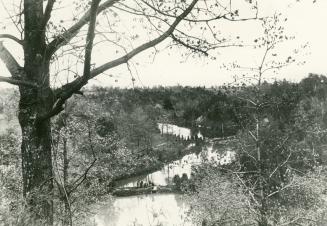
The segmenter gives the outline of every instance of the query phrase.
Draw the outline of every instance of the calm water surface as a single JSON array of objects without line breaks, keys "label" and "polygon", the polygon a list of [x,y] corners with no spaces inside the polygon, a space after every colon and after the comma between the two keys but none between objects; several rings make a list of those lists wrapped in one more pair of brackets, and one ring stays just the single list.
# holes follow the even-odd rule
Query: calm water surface
[{"label": "calm water surface", "polygon": [[95,217],[95,222],[97,226],[137,226],[141,225],[144,226],[155,226],[159,225],[168,226],[193,226],[193,224],[188,221],[187,214],[188,208],[181,195],[173,194],[155,194],[153,195],[143,195],[128,197],[119,197],[114,199],[113,204],[108,204],[108,206],[104,206]]},{"label": "calm water surface", "polygon": [[[148,195],[142,195],[126,197],[116,197],[108,203],[108,205],[103,206],[94,218],[94,221],[97,226],[179,226],[195,226],[189,220],[187,214],[189,207],[181,194],[150,194]],[[167,185],[172,179],[174,175],[182,176],[183,173],[190,177],[192,165],[200,164],[203,161],[213,161],[220,164],[226,164],[232,161],[235,156],[235,152],[231,151],[227,151],[223,154],[218,154],[213,148],[213,144],[211,143],[204,147],[200,155],[192,154],[186,155],[181,159],[166,165],[160,170],[143,177],[138,177],[133,180],[129,180],[122,186],[127,187],[135,187],[138,181],[151,181],[157,185]],[[173,134],[175,133],[180,135],[181,132],[183,136],[188,136],[188,131],[184,128],[181,129],[175,126],[171,126],[167,132]]]}]

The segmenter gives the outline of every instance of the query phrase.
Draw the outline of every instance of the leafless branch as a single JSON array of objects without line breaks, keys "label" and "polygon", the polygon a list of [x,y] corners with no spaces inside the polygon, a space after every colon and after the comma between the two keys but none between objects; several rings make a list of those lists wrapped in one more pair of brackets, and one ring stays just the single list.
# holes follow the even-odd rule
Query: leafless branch
[{"label": "leafless branch", "polygon": [[148,49],[153,47],[161,42],[170,36],[173,32],[179,23],[189,14],[195,5],[199,0],[193,0],[192,2],[185,11],[179,15],[176,19],[166,31],[160,36],[148,42],[141,45],[119,58],[104,64],[92,70],[87,78],[84,76],[78,78],[71,82],[56,90],[55,89],[55,93],[57,100],[52,110],[48,113],[40,118],[39,120],[43,120],[47,118],[51,117],[57,114],[63,110],[62,106],[68,98],[78,91],[87,83],[89,79],[93,78],[107,70],[128,62],[132,58],[138,54]]},{"label": "leafless branch", "polygon": [[245,153],[256,162],[257,162],[257,159],[247,151],[246,150],[244,147],[241,139],[238,139],[241,147],[242,151]]},{"label": "leafless branch", "polygon": [[[185,21],[192,22],[208,22],[216,20],[218,20],[225,17],[225,16],[230,13],[227,13],[227,14],[215,16],[215,17],[204,19],[193,19],[185,18]],[[154,6],[145,1],[142,0],[142,2],[156,12],[164,16],[170,17],[172,18],[176,18],[176,16],[162,11],[157,8]]]},{"label": "leafless branch", "polygon": [[292,152],[290,152],[286,160],[281,164],[277,166],[269,176],[269,178],[271,178],[279,168],[283,166],[287,163],[290,158],[292,154]]},{"label": "leafless branch", "polygon": [[84,67],[83,78],[86,80],[88,80],[90,76],[91,61],[91,57],[93,45],[93,43],[95,35],[95,30],[97,13],[99,5],[99,4],[101,0],[92,0],[91,7],[90,11],[91,9],[90,21],[87,35],[86,42],[85,54],[84,61]]},{"label": "leafless branch", "polygon": [[48,0],[48,2],[46,6],[43,19],[41,27],[42,27],[42,30],[43,28],[45,33],[45,28],[47,24],[51,17],[51,11],[52,13],[53,6],[56,0]]},{"label": "leafless branch", "polygon": [[11,74],[14,79],[15,79],[19,78],[21,74],[22,68],[18,63],[11,53],[9,51],[3,44],[3,42],[0,42],[0,58],[5,64],[8,70]]},{"label": "leafless branch", "polygon": [[8,15],[10,19],[15,26],[19,32],[20,33],[22,34],[22,30],[18,27],[18,25],[15,21],[13,17],[9,12],[9,11],[6,6],[6,4],[2,1],[4,0],[1,0],[1,3],[3,7]]},{"label": "leafless branch", "polygon": [[251,190],[244,182],[242,178],[237,174],[236,175],[237,179],[239,180],[244,187],[249,193],[254,203],[255,202],[258,206],[259,204],[256,198],[255,197],[255,196]]},{"label": "leafless branch", "polygon": [[32,87],[37,88],[37,84],[27,81],[14,79],[9,77],[0,76],[0,82],[6,82],[13,85],[17,85],[20,86],[20,85]]},{"label": "leafless branch", "polygon": [[24,73],[23,69],[18,63],[14,57],[9,51],[3,44],[4,43],[0,42],[0,59],[5,63],[6,67],[11,75],[11,77],[0,76],[0,82],[6,82],[11,84],[20,86],[20,85],[32,87],[36,88],[37,84],[33,82],[24,80]]},{"label": "leafless branch", "polygon": [[117,59],[110,62],[104,64],[93,70],[92,70],[91,74],[91,78],[92,78],[98,75],[107,70],[117,66],[121,64],[125,63],[130,59],[141,52],[154,46],[158,44],[170,36],[177,26],[190,12],[198,1],[199,0],[193,0],[189,7],[181,14],[180,14],[172,24],[167,31],[157,38],[142,45],[129,52],[129,53]]},{"label": "leafless branch", "polygon": [[23,45],[23,40],[21,40],[18,38],[12,35],[8,34],[0,34],[0,39],[3,38],[9,39],[12,40],[21,45]]},{"label": "leafless branch", "polygon": [[274,195],[292,186],[293,185],[292,180],[291,182],[280,189],[273,192],[267,195],[266,198],[269,198]]},{"label": "leafless branch", "polygon": [[248,98],[248,99],[241,97],[236,97],[239,99],[250,103],[254,105],[255,106],[259,105],[252,100]]},{"label": "leafless branch", "polygon": [[8,50],[3,44],[4,43],[0,42],[0,58],[4,63],[6,66],[12,77],[8,77],[0,76],[0,82],[6,82],[15,85],[21,85],[33,87],[37,87],[36,83],[24,80],[24,74],[23,69],[18,63],[16,60]]},{"label": "leafless branch", "polygon": [[[84,70],[82,78],[81,76],[82,81],[73,88],[75,92],[79,91],[82,86],[86,84],[90,77],[91,59],[92,50],[93,46],[93,42],[95,34],[96,18],[97,17],[99,4],[101,0],[93,0],[91,4],[90,15],[90,21],[86,40],[86,44],[84,62]],[[52,117],[52,116],[57,114],[63,110],[63,104],[65,103],[66,99],[59,99],[58,101],[52,110],[49,114],[44,116],[44,120],[46,118]],[[68,97],[69,98],[73,93]]]},{"label": "leafless branch", "polygon": [[184,42],[181,39],[177,38],[173,33],[171,36],[174,41],[179,44],[187,48],[192,50],[192,51],[201,53],[205,55],[206,56],[208,56],[208,53],[205,51],[199,48],[194,47]]},{"label": "leafless branch", "polygon": [[249,18],[241,18],[237,19],[233,18],[228,18],[228,17],[224,15],[225,16],[222,16],[223,19],[233,22],[250,21],[248,20],[260,20],[263,18],[258,18],[257,16]]},{"label": "leafless branch", "polygon": [[71,194],[73,192],[86,180],[87,176],[87,175],[89,171],[94,165],[97,160],[98,159],[94,159],[87,169],[85,171],[73,184],[73,187],[66,193]]},{"label": "leafless branch", "polygon": [[[49,44],[47,50],[48,48],[47,54],[49,59],[61,46],[62,46],[68,43],[76,34],[80,29],[90,21],[91,15],[91,9],[89,9],[80,19],[80,20],[76,22],[73,26],[68,29],[63,33],[52,40]],[[120,0],[107,0],[98,7],[97,14],[110,7]]]},{"label": "leafless branch", "polygon": [[73,186],[72,189],[70,189],[68,193],[70,194],[80,186],[86,179],[87,175],[89,171],[94,165],[97,160],[94,150],[93,144],[92,141],[91,126],[89,121],[87,118],[88,130],[88,138],[90,146],[91,151],[94,158],[93,162],[90,165],[85,171],[83,175],[82,175],[74,182],[72,186]]},{"label": "leafless branch", "polygon": [[271,49],[273,46],[271,45],[267,45],[263,56],[259,67],[259,69],[258,67],[259,71],[258,86],[262,85],[261,84],[261,81],[263,73],[262,68],[263,70],[264,61],[265,63],[266,59],[268,53]]}]

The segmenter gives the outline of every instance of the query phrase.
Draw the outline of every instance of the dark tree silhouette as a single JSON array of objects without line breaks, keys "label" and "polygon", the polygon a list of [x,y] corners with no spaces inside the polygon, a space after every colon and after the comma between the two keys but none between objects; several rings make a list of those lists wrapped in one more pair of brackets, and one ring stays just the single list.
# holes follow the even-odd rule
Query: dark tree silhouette
[{"label": "dark tree silhouette", "polygon": [[[21,39],[11,34],[0,34],[0,38],[12,40],[24,49],[24,66],[20,65],[9,50],[0,41],[0,58],[5,64],[12,77],[0,77],[0,81],[19,86],[20,97],[18,117],[22,132],[22,139],[21,150],[22,158],[23,192],[33,219],[42,221],[44,225],[53,225],[53,204],[51,197],[53,190],[53,178],[51,140],[51,118],[63,111],[65,102],[75,94],[81,94],[80,89],[87,84],[89,80],[111,69],[123,64],[128,64],[129,60],[142,52],[155,46],[168,38],[173,39],[173,44],[188,48],[192,52],[208,55],[210,50],[236,44],[229,42],[223,36],[220,40],[216,35],[216,30],[208,29],[215,20],[239,21],[256,19],[257,11],[253,18],[240,18],[238,10],[233,8],[230,1],[218,1],[209,2],[200,0],[169,2],[140,0],[129,3],[117,0],[97,0],[76,2],[85,8],[85,12],[81,14],[80,18],[74,18],[70,27],[57,30],[56,21],[52,17],[54,6],[61,2],[53,0],[23,0],[18,15],[13,15],[19,18],[18,22],[12,21],[17,28],[22,27],[20,31]],[[97,17],[116,17],[120,12],[124,18],[128,13],[131,17],[137,16],[148,22],[157,35],[143,40],[149,40],[133,48],[123,47],[124,54],[99,66],[93,67],[91,59],[95,36],[104,34],[96,31]],[[51,64],[59,58],[58,51],[70,44],[77,34],[83,35],[82,28],[88,25],[84,47],[83,68],[82,72],[75,71],[75,79],[57,88],[52,87],[50,83]],[[211,36],[205,39],[184,31],[189,24],[188,30],[200,23],[204,24],[202,28],[207,27],[206,31],[211,32]],[[258,11],[254,0],[249,6]],[[110,43],[114,43],[116,47],[121,45],[113,40],[106,40]],[[71,52],[78,52],[75,46]]]}]

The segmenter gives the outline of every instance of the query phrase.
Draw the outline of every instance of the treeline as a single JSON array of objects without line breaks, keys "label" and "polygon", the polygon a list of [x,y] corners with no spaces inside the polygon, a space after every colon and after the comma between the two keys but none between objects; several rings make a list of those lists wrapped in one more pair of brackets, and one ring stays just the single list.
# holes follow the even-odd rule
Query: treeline
[{"label": "treeline", "polygon": [[[84,91],[84,95],[77,95],[66,104],[64,112],[52,120],[55,181],[55,190],[52,198],[56,200],[56,217],[66,225],[73,220],[82,225],[82,221],[89,211],[88,207],[109,191],[116,181],[138,175],[161,166],[166,162],[177,159],[184,154],[201,150],[201,143],[191,149],[187,149],[190,141],[181,141],[171,136],[161,136],[157,123],[168,123],[190,128],[195,135],[199,131],[207,138],[235,135],[242,141],[236,149],[238,153],[238,162],[229,169],[235,172],[249,172],[261,170],[261,179],[265,174],[268,182],[261,191],[267,192],[267,196],[276,191],[276,187],[286,183],[289,178],[283,175],[290,171],[288,167],[300,171],[309,171],[324,163],[324,146],[327,140],[324,132],[327,127],[327,77],[312,74],[298,83],[293,83],[286,81],[277,81],[273,83],[264,83],[260,86],[224,86],[212,88],[196,87],[162,87],[127,89],[93,87]],[[13,219],[24,221],[25,216],[17,216],[17,213],[25,213],[21,206],[21,178],[19,173],[21,169],[19,154],[20,132],[14,119],[16,114],[16,106],[4,103],[0,109],[11,123],[6,132],[0,135],[0,154],[1,162],[0,175],[4,185],[0,191],[6,204],[0,211],[5,217],[1,220],[5,223]],[[199,192],[212,182],[218,182],[212,188],[222,183],[215,173],[220,172],[216,168],[208,175],[214,178],[200,176],[195,178],[190,190]],[[247,184],[254,184],[255,195],[261,189],[255,188],[258,178],[255,174],[247,173],[240,178]],[[225,188],[219,190],[227,193],[233,188],[238,195],[240,185],[224,178]],[[255,134],[257,122],[260,122],[260,142],[254,142],[249,134]],[[255,156],[256,146],[261,148],[260,164],[250,156]],[[195,200],[205,203],[205,197],[191,197]],[[17,98],[17,92],[11,92],[11,98]],[[297,150],[289,157],[289,150]],[[235,206],[240,201],[235,199]],[[217,214],[221,206],[217,206]],[[261,209],[256,207],[255,213]]]},{"label": "treeline", "polygon": [[194,221],[203,225],[257,225],[261,226],[276,225],[324,225],[326,221],[326,189],[327,167],[326,163],[327,127],[326,112],[327,108],[326,77],[317,75],[310,75],[298,84],[294,84],[284,81],[271,84],[265,83],[236,90],[235,98],[239,99],[239,108],[235,114],[239,126],[232,149],[236,154],[236,159],[232,164],[222,165],[210,162],[194,167],[191,179],[183,189],[188,194],[191,205],[191,215]]},{"label": "treeline", "polygon": [[[138,88],[132,89],[106,88],[95,87],[86,91],[86,97],[99,103],[108,111],[112,112],[113,106],[119,105],[124,112],[131,113],[137,108],[141,108],[148,117],[157,122],[165,122],[192,129],[194,133],[200,130],[203,135],[207,137],[221,137],[235,135],[240,128],[250,120],[247,114],[247,110],[248,98],[257,87],[253,86],[224,86],[208,88],[202,87],[188,87],[177,86],[173,87]],[[272,112],[274,117],[286,123],[294,121],[294,115],[292,114],[301,100],[313,97],[324,99],[327,91],[326,76],[311,74],[299,83],[293,83],[285,80],[272,83],[263,83],[261,87],[263,90],[261,95],[262,101],[266,101],[271,108],[264,108],[268,112]]]}]

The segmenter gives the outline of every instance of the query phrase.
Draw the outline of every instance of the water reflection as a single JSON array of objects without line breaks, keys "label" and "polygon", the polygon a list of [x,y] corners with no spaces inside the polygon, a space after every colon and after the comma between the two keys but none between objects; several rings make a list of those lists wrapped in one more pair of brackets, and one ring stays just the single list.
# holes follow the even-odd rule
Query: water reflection
[{"label": "water reflection", "polygon": [[[183,200],[183,196],[178,194],[153,194],[151,195],[142,195],[126,197],[117,197],[107,206],[103,207],[101,211],[95,216],[95,222],[97,226],[180,226],[194,226],[187,218],[188,205]],[[189,178],[191,173],[191,167],[204,161],[211,161],[215,164],[226,164],[232,161],[235,157],[235,152],[231,151],[227,151],[219,154],[216,150],[213,149],[213,145],[208,145],[199,155],[191,154],[185,156],[181,159],[165,166],[163,169],[150,174],[144,177],[135,178],[135,180],[129,183],[124,185],[124,187],[135,187],[138,181],[152,182],[156,185],[160,185],[164,186],[169,184],[175,174],[181,176],[185,173]]]},{"label": "water reflection", "polygon": [[140,226],[138,225],[147,226],[160,226],[158,225],[167,226],[193,226],[193,224],[187,220],[187,212],[188,208],[181,195],[173,194],[155,194],[153,195],[143,195],[128,197],[121,197],[113,199],[113,204],[105,207],[95,216],[95,222],[97,226]]},{"label": "water reflection", "polygon": [[[193,224],[187,220],[188,205],[183,200],[183,196],[178,194],[152,194],[150,195],[142,195],[126,197],[116,197],[95,216],[95,222],[97,226],[171,226],[193,226]],[[123,187],[136,187],[139,182],[142,181],[147,183],[151,182],[157,185],[165,186],[169,184],[174,176],[178,174],[181,178],[184,173],[190,178],[192,166],[199,164],[204,161],[209,161],[213,164],[223,165],[232,162],[235,158],[235,152],[231,150],[227,150],[222,153],[217,151],[214,147],[214,140],[207,143],[203,148],[200,154],[190,154],[185,156],[181,159],[166,165],[160,170],[152,173],[146,176],[140,176],[126,181]],[[158,124],[162,134],[166,133],[184,137],[190,137],[192,132],[188,129],[168,124]]]},{"label": "water reflection", "polygon": [[138,181],[142,181],[147,183],[152,182],[156,185],[166,186],[170,183],[172,179],[175,175],[179,175],[181,178],[184,173],[190,178],[192,166],[197,165],[203,162],[208,161],[212,162],[212,164],[218,164],[222,165],[227,164],[231,162],[235,159],[235,152],[230,150],[223,152],[225,153],[220,153],[213,148],[213,144],[212,143],[207,146],[203,148],[202,152],[198,155],[194,153],[193,154],[185,155],[182,159],[178,160],[166,165],[160,170],[150,174],[146,176],[136,178],[134,181],[125,184],[124,187],[136,187]]}]

